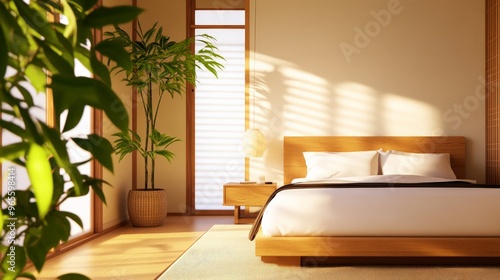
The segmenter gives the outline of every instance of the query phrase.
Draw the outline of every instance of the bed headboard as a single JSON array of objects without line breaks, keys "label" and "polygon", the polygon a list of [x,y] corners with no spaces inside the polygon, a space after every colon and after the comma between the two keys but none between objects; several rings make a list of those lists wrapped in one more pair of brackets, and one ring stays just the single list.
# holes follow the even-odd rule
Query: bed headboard
[{"label": "bed headboard", "polygon": [[441,137],[423,136],[284,136],[284,184],[290,183],[292,179],[305,177],[307,170],[303,156],[303,151],[331,152],[377,150],[381,148],[385,150],[397,150],[409,152],[424,153],[450,153],[451,167],[458,178],[466,178],[465,173],[465,137],[457,136],[445,136]]}]

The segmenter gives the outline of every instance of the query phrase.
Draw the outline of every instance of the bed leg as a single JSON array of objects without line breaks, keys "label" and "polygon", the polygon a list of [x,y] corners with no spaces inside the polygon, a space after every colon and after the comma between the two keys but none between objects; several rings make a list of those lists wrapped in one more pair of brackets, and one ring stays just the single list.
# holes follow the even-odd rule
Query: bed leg
[{"label": "bed leg", "polygon": [[275,264],[279,266],[290,266],[297,267],[301,266],[301,257],[297,256],[261,256],[261,261],[265,263],[270,263]]}]

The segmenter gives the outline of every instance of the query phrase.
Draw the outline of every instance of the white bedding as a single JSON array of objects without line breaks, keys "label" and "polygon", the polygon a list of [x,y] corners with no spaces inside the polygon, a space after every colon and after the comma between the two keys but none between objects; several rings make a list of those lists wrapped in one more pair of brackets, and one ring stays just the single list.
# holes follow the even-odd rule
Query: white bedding
[{"label": "white bedding", "polygon": [[[262,234],[266,236],[500,236],[500,188],[480,188],[471,183],[470,188],[417,187],[371,188],[314,188],[286,190],[278,193],[265,209],[261,224]],[[378,175],[371,178],[339,178],[338,182],[415,182],[450,181],[450,180],[416,176],[386,175]]]},{"label": "white bedding", "polygon": [[305,178],[297,178],[291,181],[294,183],[338,183],[361,182],[381,182],[404,183],[412,183],[435,182],[449,182],[460,181],[472,183],[476,183],[476,180],[464,179],[450,179],[435,177],[412,175],[390,174],[388,175],[377,175],[365,176],[345,177],[341,177],[332,179],[322,180],[309,180]]}]

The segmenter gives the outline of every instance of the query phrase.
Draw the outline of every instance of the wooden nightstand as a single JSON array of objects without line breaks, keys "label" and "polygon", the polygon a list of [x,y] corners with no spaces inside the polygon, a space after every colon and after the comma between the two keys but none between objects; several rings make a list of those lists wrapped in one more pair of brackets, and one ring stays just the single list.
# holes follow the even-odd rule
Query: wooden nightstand
[{"label": "wooden nightstand", "polygon": [[223,206],[234,206],[234,224],[245,223],[253,223],[254,219],[252,218],[243,218],[240,207],[243,206],[263,206],[271,194],[278,188],[276,183],[269,184],[245,183],[232,182],[224,184],[223,189]]}]

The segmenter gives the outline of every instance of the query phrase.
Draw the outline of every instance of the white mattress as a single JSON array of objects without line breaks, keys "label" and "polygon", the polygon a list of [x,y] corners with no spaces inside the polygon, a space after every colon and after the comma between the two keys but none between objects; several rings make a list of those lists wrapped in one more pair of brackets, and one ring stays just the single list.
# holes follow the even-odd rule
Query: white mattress
[{"label": "white mattress", "polygon": [[[500,236],[500,189],[494,188],[479,188],[472,184],[470,188],[439,188],[419,187],[409,188],[405,187],[391,188],[314,188],[286,190],[278,193],[265,209],[261,223],[262,235],[267,236]],[[396,179],[409,180],[413,182],[419,178],[404,178]]]}]

